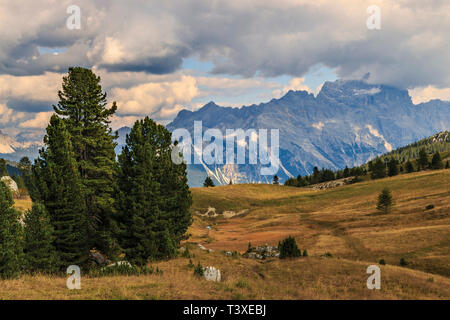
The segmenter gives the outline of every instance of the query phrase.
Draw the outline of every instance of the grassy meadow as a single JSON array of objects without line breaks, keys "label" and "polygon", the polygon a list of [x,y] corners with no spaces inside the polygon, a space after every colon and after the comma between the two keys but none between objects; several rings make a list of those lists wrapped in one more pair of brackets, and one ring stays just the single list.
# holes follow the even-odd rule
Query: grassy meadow
[{"label": "grassy meadow", "polygon": [[[327,190],[320,190],[270,185],[237,185],[192,189],[194,222],[188,232],[192,235],[186,244],[190,249],[193,263],[201,262],[202,266],[215,266],[221,270],[223,282],[215,283],[195,277],[188,258],[181,257],[151,264],[163,270],[163,275],[91,277],[82,275],[82,289],[69,291],[65,286],[66,277],[38,275],[23,276],[19,279],[0,281],[0,299],[7,299],[450,299],[450,169],[406,174],[380,180],[371,180]],[[300,248],[308,250],[308,256],[292,260],[267,259],[262,261],[224,255],[224,251],[245,252],[250,241],[253,245],[266,244],[275,245],[289,235],[294,236]],[[368,290],[366,268],[383,258],[387,264],[381,266],[381,290]],[[395,204],[391,213],[384,215],[376,211],[377,196],[385,185],[391,190]],[[211,207],[215,208],[217,213],[245,210],[243,214],[227,219],[221,217],[211,218],[199,217]],[[30,205],[16,200],[16,205],[20,210]],[[200,243],[213,252],[201,251],[195,243]],[[400,266],[401,257],[407,262],[407,266]]]}]

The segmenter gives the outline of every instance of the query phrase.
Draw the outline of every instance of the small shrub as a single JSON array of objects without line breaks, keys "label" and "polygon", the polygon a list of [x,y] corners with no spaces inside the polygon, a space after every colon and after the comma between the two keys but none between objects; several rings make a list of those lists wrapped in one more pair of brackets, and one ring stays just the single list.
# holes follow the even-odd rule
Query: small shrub
[{"label": "small shrub", "polygon": [[290,236],[289,237],[285,239],[279,244],[280,258],[280,259],[291,258],[300,257],[301,253],[298,247],[294,238]]},{"label": "small shrub", "polygon": [[194,275],[196,276],[203,277],[204,275],[204,270],[201,264],[200,263],[199,261],[198,263],[194,270]]},{"label": "small shrub", "polygon": [[308,255],[306,248],[303,252],[303,257],[307,257]]},{"label": "small shrub", "polygon": [[250,288],[250,286],[247,280],[246,280],[240,279],[242,280],[237,281],[235,285],[238,288]]},{"label": "small shrub", "polygon": [[322,254],[321,257],[325,257],[330,258],[334,256],[329,252],[325,252],[327,253]]},{"label": "small shrub", "polygon": [[193,268],[194,266],[193,261],[192,263],[192,259],[189,259],[189,263],[188,266],[189,268]]},{"label": "small shrub", "polygon": [[430,204],[426,206],[425,210],[429,210],[434,209],[434,205],[432,204]]},{"label": "small shrub", "polygon": [[191,254],[190,253],[189,248],[187,245],[184,252],[182,252],[182,257],[187,258],[191,258]]},{"label": "small shrub", "polygon": [[402,257],[400,260],[400,266],[404,266],[408,265],[408,262]]},{"label": "small shrub", "polygon": [[379,262],[380,265],[386,265],[386,263],[384,259],[380,259]]}]

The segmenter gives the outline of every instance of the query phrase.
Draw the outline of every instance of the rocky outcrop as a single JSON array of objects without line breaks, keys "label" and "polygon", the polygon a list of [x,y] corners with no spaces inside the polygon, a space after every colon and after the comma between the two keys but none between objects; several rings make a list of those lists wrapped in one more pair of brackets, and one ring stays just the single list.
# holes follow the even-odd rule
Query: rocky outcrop
[{"label": "rocky outcrop", "polygon": [[263,246],[258,246],[250,248],[243,256],[247,258],[263,260],[267,258],[278,258],[279,256],[279,252],[278,247],[272,246],[266,244]]}]

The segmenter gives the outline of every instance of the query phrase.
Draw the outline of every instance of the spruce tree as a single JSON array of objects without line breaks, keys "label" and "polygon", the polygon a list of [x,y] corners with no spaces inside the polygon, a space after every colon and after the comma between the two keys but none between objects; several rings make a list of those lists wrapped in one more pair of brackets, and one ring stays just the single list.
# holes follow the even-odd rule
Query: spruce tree
[{"label": "spruce tree", "polygon": [[192,218],[190,213],[191,195],[187,184],[186,167],[185,163],[174,164],[171,159],[171,133],[164,127],[147,118],[137,121],[126,138],[126,144],[118,158],[119,165],[118,172],[118,198],[117,202],[119,239],[119,243],[129,261],[141,265],[145,264],[149,258],[154,259],[169,258],[175,256],[177,246],[184,237],[187,229],[192,222]]},{"label": "spruce tree", "polygon": [[18,168],[21,176],[23,180],[25,187],[28,191],[30,194],[30,190],[32,187],[31,176],[31,172],[32,164],[28,157],[22,157],[19,162]]},{"label": "spruce tree", "polygon": [[418,168],[422,170],[427,168],[429,164],[428,161],[428,157],[426,152],[424,148],[423,148],[419,151]]},{"label": "spruce tree", "polygon": [[212,179],[208,176],[205,179],[205,180],[203,184],[204,187],[214,187],[215,185]]},{"label": "spruce tree", "polygon": [[393,204],[392,196],[390,191],[388,188],[384,188],[381,192],[378,197],[377,209],[382,212],[386,214],[389,213],[390,210]]},{"label": "spruce tree", "polygon": [[410,173],[414,171],[414,168],[411,162],[409,161],[408,160],[405,166],[405,171],[408,173]]},{"label": "spruce tree", "polygon": [[374,179],[378,179],[386,177],[386,168],[384,163],[379,157],[375,162],[372,167],[371,178]]},{"label": "spruce tree", "polygon": [[0,177],[7,176],[10,174],[8,172],[7,169],[6,161],[4,159],[0,158]]},{"label": "spruce tree", "polygon": [[50,118],[50,123],[47,129],[47,134],[44,139],[45,147],[40,152],[40,156],[35,162],[32,169],[33,173],[33,182],[36,191],[32,193],[33,201],[43,203],[50,217],[51,223],[54,229],[54,240],[53,244],[56,250],[59,268],[64,269],[71,264],[80,265],[86,264],[89,254],[88,227],[88,214],[84,200],[84,189],[76,162],[70,135],[66,127],[65,121],[55,115]]},{"label": "spruce tree", "polygon": [[279,245],[279,250],[280,254],[279,257],[280,259],[291,258],[301,257],[301,252],[296,243],[295,238],[294,238],[290,236],[289,237],[283,240]]},{"label": "spruce tree", "polygon": [[276,174],[273,178],[273,184],[275,185],[279,185],[279,178]]},{"label": "spruce tree", "polygon": [[432,169],[439,170],[437,169],[442,169],[444,167],[443,164],[441,157],[439,152],[437,152],[433,155],[432,159],[431,164]]},{"label": "spruce tree", "polygon": [[19,219],[19,214],[13,207],[14,204],[10,190],[1,180],[0,183],[0,277],[3,279],[13,278],[19,276],[23,263],[23,229]]},{"label": "spruce tree", "polygon": [[32,209],[27,211],[25,215],[25,225],[24,229],[25,237],[24,251],[27,269],[32,272],[52,272],[56,270],[57,266],[55,247],[53,247],[54,235],[54,230],[52,224],[51,226],[50,218],[43,204],[38,202],[33,204]]},{"label": "spruce tree", "polygon": [[388,163],[388,176],[390,176],[390,177],[398,175],[398,161],[396,159],[392,158],[391,158]]},{"label": "spruce tree", "polygon": [[102,88],[100,84],[100,78],[89,69],[79,67],[69,68],[68,75],[63,78],[62,90],[58,93],[59,101],[54,110],[65,122],[73,147],[75,159],[84,189],[83,199],[84,205],[87,209],[89,233],[89,247],[98,249],[106,254],[110,253],[113,242],[111,235],[111,224],[114,213],[114,187],[116,166],[114,149],[117,145],[114,141],[116,137],[109,125],[111,116],[116,112],[117,107],[115,101],[109,109],[107,106],[106,93],[102,92]]}]

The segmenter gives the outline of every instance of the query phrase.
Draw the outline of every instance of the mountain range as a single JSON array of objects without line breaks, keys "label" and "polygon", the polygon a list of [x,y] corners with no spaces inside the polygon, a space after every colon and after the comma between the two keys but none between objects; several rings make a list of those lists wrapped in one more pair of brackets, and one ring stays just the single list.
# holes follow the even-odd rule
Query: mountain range
[{"label": "mountain range", "polygon": [[[338,169],[360,165],[377,156],[442,131],[448,130],[450,126],[450,102],[436,100],[414,105],[407,90],[379,84],[370,84],[363,80],[338,80],[334,82],[325,82],[317,97],[305,91],[290,91],[282,97],[265,103],[237,108],[217,106],[213,101],[196,111],[182,110],[167,127],[171,131],[180,128],[186,128],[192,135],[194,121],[202,121],[203,130],[214,127],[225,133],[225,129],[279,129],[279,146],[280,169],[277,174],[281,181],[293,176],[310,174],[315,166],[322,168]],[[189,180],[191,186],[200,186],[208,173],[218,184],[226,184],[231,180],[235,183],[271,182],[272,177],[260,175],[260,165],[240,164],[209,165],[202,163],[188,166]]]},{"label": "mountain range", "polygon": [[12,161],[19,161],[22,157],[26,156],[32,159],[36,158],[38,155],[38,150],[43,144],[39,142],[29,141],[31,142],[25,141],[21,142],[15,139],[4,133],[0,129],[0,158]]},{"label": "mountain range", "polygon": [[[315,166],[322,168],[338,169],[360,165],[375,157],[442,131],[448,130],[450,126],[450,101],[432,100],[426,103],[414,104],[407,90],[380,84],[370,84],[365,80],[338,80],[334,82],[325,82],[317,96],[305,91],[289,91],[283,97],[263,103],[237,108],[220,106],[211,101],[196,111],[182,110],[167,127],[171,131],[180,128],[185,128],[193,135],[194,121],[202,121],[203,131],[212,128],[219,129],[225,135],[225,129],[279,129],[279,170],[277,174],[281,182],[293,176],[310,174]],[[272,176],[260,175],[261,164],[208,164],[202,163],[188,165],[188,177],[190,186],[201,186],[206,176],[211,176],[216,184],[239,183],[264,183],[272,181]],[[41,144],[34,142],[20,142],[0,132],[0,157],[17,162],[23,155],[35,159]],[[116,151],[118,154],[125,143],[125,135],[130,132],[129,126],[118,129],[119,137]]]}]

